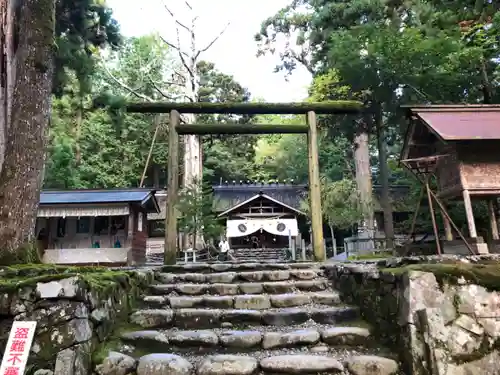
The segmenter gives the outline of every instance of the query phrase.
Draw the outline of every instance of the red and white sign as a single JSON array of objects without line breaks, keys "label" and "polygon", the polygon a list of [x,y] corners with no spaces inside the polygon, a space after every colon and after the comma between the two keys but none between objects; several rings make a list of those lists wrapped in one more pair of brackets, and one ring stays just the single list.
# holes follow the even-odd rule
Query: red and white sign
[{"label": "red and white sign", "polygon": [[2,361],[0,369],[0,375],[23,375],[25,370],[36,328],[37,323],[33,321],[15,321],[12,327]]}]

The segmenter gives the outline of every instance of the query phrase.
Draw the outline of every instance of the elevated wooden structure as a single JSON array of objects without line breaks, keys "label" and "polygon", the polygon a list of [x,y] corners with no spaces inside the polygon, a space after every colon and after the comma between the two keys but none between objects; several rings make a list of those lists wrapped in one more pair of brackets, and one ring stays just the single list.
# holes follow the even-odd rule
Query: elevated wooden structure
[{"label": "elevated wooden structure", "polygon": [[[322,212],[321,210],[317,130],[316,113],[323,114],[336,114],[359,113],[363,107],[362,103],[354,101],[328,101],[319,103],[205,103],[201,102],[193,103],[160,102],[152,103],[130,103],[125,106],[128,112],[155,113],[170,113],[169,128],[169,145],[168,182],[165,227],[165,264],[175,264],[177,249],[177,224],[176,207],[178,196],[179,155],[179,134],[258,134],[281,133],[308,133],[309,195],[311,209],[312,241],[315,258],[319,261],[325,260],[325,253],[323,244]],[[228,124],[201,125],[193,124],[181,125],[180,113],[203,114],[237,114],[241,115],[268,114],[305,114],[306,125]]]},{"label": "elevated wooden structure", "polygon": [[[464,247],[457,244],[452,233],[452,226],[468,249],[472,253],[483,253],[488,251],[488,247],[477,233],[472,206],[472,199],[487,200],[490,214],[491,230],[493,241],[490,245],[490,252],[496,252],[500,246],[496,213],[497,199],[500,195],[500,105],[431,105],[429,106],[415,106],[406,108],[409,126],[401,156],[401,162],[420,179],[427,191],[431,211],[434,203],[438,205],[444,216],[446,239],[444,244],[445,252],[462,252]],[[467,238],[462,235],[447,213],[442,200],[463,199],[467,219],[469,234]],[[436,194],[429,189],[429,178],[436,176],[438,189]],[[436,237],[439,237],[433,212],[431,212]],[[437,242],[438,251],[441,245]]]}]

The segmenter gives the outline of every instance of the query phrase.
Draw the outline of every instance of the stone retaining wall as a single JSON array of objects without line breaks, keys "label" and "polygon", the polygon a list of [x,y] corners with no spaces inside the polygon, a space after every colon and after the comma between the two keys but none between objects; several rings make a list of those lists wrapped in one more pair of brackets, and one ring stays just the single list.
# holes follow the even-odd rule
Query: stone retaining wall
[{"label": "stone retaining wall", "polygon": [[[359,306],[364,319],[371,323],[384,344],[388,345],[399,353],[405,373],[415,375],[448,375],[497,374],[500,361],[500,293],[475,284],[460,277],[447,281],[430,272],[411,271],[399,273],[400,269],[381,269],[380,266],[399,266],[410,263],[421,263],[407,260],[390,260],[377,264],[331,264],[326,266],[328,276],[345,301]],[[465,258],[463,262],[470,262],[471,258]]]},{"label": "stone retaining wall", "polygon": [[22,320],[37,321],[37,328],[27,367],[26,374],[63,375],[87,375],[92,373],[92,355],[96,348],[108,338],[119,323],[128,321],[128,316],[140,292],[152,282],[154,276],[152,271],[107,271],[76,274],[70,270],[67,276],[63,274],[54,274],[52,282],[50,275],[38,276],[19,280],[9,285],[7,277],[1,278],[5,281],[0,284],[0,352],[4,352],[11,326],[14,320]]}]

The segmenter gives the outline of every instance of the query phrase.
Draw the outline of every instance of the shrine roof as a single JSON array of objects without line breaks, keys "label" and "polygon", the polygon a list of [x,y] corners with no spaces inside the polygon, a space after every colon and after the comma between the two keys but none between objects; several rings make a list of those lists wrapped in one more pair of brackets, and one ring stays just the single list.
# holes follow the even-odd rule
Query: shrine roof
[{"label": "shrine roof", "polygon": [[87,189],[65,190],[41,190],[39,202],[41,206],[85,205],[119,203],[138,204],[146,208],[148,212],[155,213],[160,211],[157,200],[155,196],[156,189],[132,188],[125,188],[123,189]]},{"label": "shrine roof", "polygon": [[500,140],[500,105],[428,105],[430,106],[412,107],[407,108],[411,114],[416,116],[423,121],[421,122],[426,126],[440,138],[445,141],[486,140]]},{"label": "shrine roof", "polygon": [[222,184],[213,186],[214,194],[214,209],[218,212],[223,212],[244,202],[259,194],[265,195],[283,204],[291,207],[297,210],[300,210],[301,201],[307,197],[307,185],[303,184],[296,184],[274,183],[267,184],[259,183],[238,183],[234,183]]},{"label": "shrine roof", "polygon": [[[301,211],[301,201],[308,198],[307,184],[279,183],[235,183],[226,183],[212,186],[214,197],[214,211],[220,213],[233,208],[253,198],[257,195],[261,194],[295,210]],[[406,185],[390,185],[390,198],[395,212],[405,212],[410,211],[414,208],[408,208],[407,201],[411,200],[409,193],[410,187]],[[160,205],[161,213],[155,214],[148,214],[148,220],[160,220],[165,219],[166,191],[156,193],[156,197]],[[374,208],[376,212],[382,210],[380,202],[381,196],[381,186],[374,184],[373,189]]]},{"label": "shrine roof", "polygon": [[437,154],[437,145],[441,143],[472,141],[491,141],[500,140],[500,105],[427,105],[423,106],[403,106],[410,121],[401,155],[401,160],[411,160],[423,157],[431,157]]}]

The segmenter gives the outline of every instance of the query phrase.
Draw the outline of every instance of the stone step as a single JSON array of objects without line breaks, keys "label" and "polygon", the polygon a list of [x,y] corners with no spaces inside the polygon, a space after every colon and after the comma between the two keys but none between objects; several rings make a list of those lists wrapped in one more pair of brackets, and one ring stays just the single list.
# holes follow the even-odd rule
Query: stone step
[{"label": "stone step", "polygon": [[244,259],[248,259],[255,262],[255,261],[264,260],[267,262],[269,262],[281,260],[282,262],[286,261],[287,258],[285,254],[233,254],[233,256],[237,258],[239,261],[243,261]]},{"label": "stone step", "polygon": [[339,306],[335,307],[319,305],[305,307],[277,309],[271,308],[266,310],[244,309],[218,309],[196,308],[166,309],[145,309],[134,312],[130,317],[130,322],[144,328],[170,328],[175,327],[183,329],[201,329],[222,327],[265,326],[285,326],[301,324],[311,320],[319,324],[337,324],[355,321],[359,320],[359,308],[349,306]]},{"label": "stone step", "polygon": [[235,257],[238,261],[247,262],[262,260],[265,260],[270,263],[273,262],[279,263],[286,262],[288,257],[279,255],[275,256],[253,256],[239,255],[235,255]]},{"label": "stone step", "polygon": [[160,268],[161,272],[168,273],[180,273],[193,272],[206,273],[230,271],[254,271],[277,270],[285,270],[318,267],[318,263],[310,262],[284,263],[249,262],[216,262],[212,263],[189,263],[163,266]]},{"label": "stone step", "polygon": [[368,347],[374,344],[369,329],[358,327],[340,327],[328,326],[317,328],[305,328],[292,326],[279,330],[265,330],[263,326],[252,330],[230,330],[224,329],[202,330],[189,330],[185,331],[174,329],[159,331],[150,330],[129,332],[122,334],[121,340],[146,353],[166,351],[179,351],[192,349],[203,350],[211,352],[236,352],[244,350],[267,350],[280,348],[321,346],[362,347]]},{"label": "stone step", "polygon": [[186,273],[182,274],[164,273],[157,274],[156,279],[163,284],[170,284],[182,282],[203,283],[222,283],[245,282],[275,281],[296,280],[311,280],[323,275],[323,271],[316,269],[297,269],[293,270],[281,270],[259,271],[226,272],[206,273]]},{"label": "stone step", "polygon": [[268,255],[276,256],[278,255],[282,255],[286,254],[286,251],[241,251],[235,250],[234,249],[233,254],[238,255],[243,255],[250,256],[259,255],[263,256]]},{"label": "stone step", "polygon": [[341,303],[339,292],[307,292],[305,293],[297,293],[275,294],[268,295],[264,294],[254,294],[215,296],[147,296],[143,298],[145,306],[152,308],[162,308],[166,307],[177,308],[201,308],[199,307],[226,309],[267,309],[272,307],[279,308],[297,307],[312,304],[310,303],[333,306]]},{"label": "stone step", "polygon": [[236,249],[232,251],[236,254],[246,254],[250,255],[255,254],[286,254],[287,251],[285,250],[265,250],[261,251],[251,250],[236,250]]},{"label": "stone step", "polygon": [[232,375],[275,374],[280,373],[297,375],[308,374],[346,374],[357,375],[361,374],[380,375],[396,375],[399,371],[399,365],[394,359],[371,355],[359,355],[355,353],[336,353],[332,355],[325,355],[320,353],[312,354],[300,354],[296,353],[290,354],[280,351],[264,351],[266,352],[247,354],[243,353],[239,355],[229,354],[222,354],[206,356],[184,356],[172,353],[155,353],[142,356],[136,361],[129,356],[113,352],[113,359],[110,355],[110,362],[121,362],[125,365],[132,364],[125,373],[132,372],[138,375],[187,375],[191,374],[204,375]]},{"label": "stone step", "polygon": [[151,293],[155,295],[168,295],[172,293],[180,295],[206,295],[204,294],[219,295],[257,294],[261,293],[276,294],[292,293],[297,291],[312,292],[329,290],[330,284],[328,280],[324,278],[319,278],[314,280],[292,281],[249,282],[243,283],[219,283],[209,284],[193,283],[171,284],[158,284],[149,286]]}]

